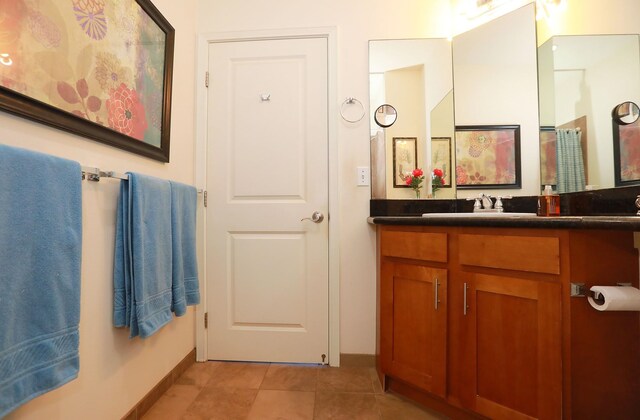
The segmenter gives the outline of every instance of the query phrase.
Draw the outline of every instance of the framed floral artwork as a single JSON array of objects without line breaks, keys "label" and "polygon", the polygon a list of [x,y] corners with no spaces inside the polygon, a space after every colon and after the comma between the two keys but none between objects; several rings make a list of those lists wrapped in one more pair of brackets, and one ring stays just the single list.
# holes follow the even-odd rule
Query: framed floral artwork
[{"label": "framed floral artwork", "polygon": [[442,177],[444,180],[443,185],[439,188],[451,188],[451,137],[431,137],[431,169],[440,169],[443,173]]},{"label": "framed floral artwork", "polygon": [[555,187],[557,183],[557,169],[556,146],[556,130],[554,126],[540,126],[540,170],[541,184],[542,188],[546,185],[551,185]]},{"label": "framed floral artwork", "polygon": [[467,189],[508,188],[512,189],[521,188],[520,141],[520,125],[500,125],[488,126],[456,126],[455,131],[456,157],[456,187],[460,189]]},{"label": "framed floral artwork", "polygon": [[636,120],[635,122],[625,125],[618,124],[616,121],[612,121],[613,127],[614,173],[615,187],[621,186],[640,185],[640,120]]},{"label": "framed floral artwork", "polygon": [[174,29],[149,0],[70,0],[66,1],[34,0],[0,0],[0,109],[48,125],[122,149],[164,162],[169,162],[171,96],[174,44]]},{"label": "framed floral artwork", "polygon": [[417,168],[417,137],[393,137],[393,188],[411,188],[406,183],[407,176],[411,175],[412,171]]}]

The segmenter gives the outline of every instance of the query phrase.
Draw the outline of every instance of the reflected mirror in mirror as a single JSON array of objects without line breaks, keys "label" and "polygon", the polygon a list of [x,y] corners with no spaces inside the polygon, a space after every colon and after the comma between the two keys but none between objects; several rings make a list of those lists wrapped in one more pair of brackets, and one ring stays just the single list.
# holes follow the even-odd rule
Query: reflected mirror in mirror
[{"label": "reflected mirror in mirror", "polygon": [[[539,130],[537,77],[535,8],[533,4],[528,4],[454,37],[452,41],[455,109],[456,134],[454,139],[456,160],[456,181],[462,187],[458,191],[458,198],[474,197],[479,193],[496,196],[503,195],[539,195],[538,134]],[[519,127],[519,150],[523,159],[516,159],[516,154],[497,144],[497,138],[484,144],[473,143],[477,136],[471,136],[463,127],[473,126],[477,132],[499,126]],[[518,173],[517,180],[511,179]],[[485,179],[494,179],[486,183]],[[482,189],[482,184],[489,184]]]},{"label": "reflected mirror in mirror", "polygon": [[[453,138],[453,102],[450,42],[445,39],[409,39],[405,40],[374,40],[369,42],[370,113],[373,117],[370,122],[371,134],[371,154],[372,198],[403,199],[415,198],[417,194],[411,189],[394,184],[393,169],[393,138],[415,138],[417,146],[417,167],[422,169],[426,175],[421,187],[420,196],[426,198],[432,196],[430,174],[432,170],[431,138]],[[400,118],[392,125],[388,125],[385,119],[377,117],[380,104],[392,104]],[[438,191],[438,198],[455,198],[454,188],[444,188]]]},{"label": "reflected mirror in mirror", "polygon": [[637,118],[638,108],[630,106],[632,102],[638,103],[640,99],[640,36],[634,35],[589,35],[553,36],[538,48],[540,123],[540,161],[541,185],[554,185],[556,190],[561,193],[614,187],[616,174],[613,144],[612,117],[621,119],[622,124],[630,124]]},{"label": "reflected mirror in mirror", "polygon": [[392,126],[395,122],[397,118],[397,113],[396,109],[392,106],[388,104],[383,104],[378,107],[375,112],[374,117],[375,121],[377,125],[383,128],[387,128]]},{"label": "reflected mirror in mirror", "polygon": [[617,124],[622,125],[627,125],[632,124],[636,122],[640,116],[640,110],[637,104],[633,102],[628,101],[618,105],[613,109],[612,113],[612,117]]}]

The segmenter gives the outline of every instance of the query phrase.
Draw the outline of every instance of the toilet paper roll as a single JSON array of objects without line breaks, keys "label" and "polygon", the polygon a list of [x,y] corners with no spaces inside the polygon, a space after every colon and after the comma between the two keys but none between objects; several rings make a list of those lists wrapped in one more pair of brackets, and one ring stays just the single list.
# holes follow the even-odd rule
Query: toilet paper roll
[{"label": "toilet paper roll", "polygon": [[600,311],[640,311],[640,290],[634,287],[622,286],[592,286],[590,290],[601,294],[600,299],[596,300],[588,296],[588,300],[592,307]]}]

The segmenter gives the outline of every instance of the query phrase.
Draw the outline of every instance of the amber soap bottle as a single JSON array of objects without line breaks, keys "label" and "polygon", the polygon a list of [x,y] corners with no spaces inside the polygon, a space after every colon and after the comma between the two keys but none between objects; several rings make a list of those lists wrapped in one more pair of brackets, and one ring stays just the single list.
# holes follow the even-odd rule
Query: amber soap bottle
[{"label": "amber soap bottle", "polygon": [[538,198],[538,206],[537,215],[546,217],[547,216],[560,216],[560,196],[553,192],[551,185],[546,185],[542,193]]}]

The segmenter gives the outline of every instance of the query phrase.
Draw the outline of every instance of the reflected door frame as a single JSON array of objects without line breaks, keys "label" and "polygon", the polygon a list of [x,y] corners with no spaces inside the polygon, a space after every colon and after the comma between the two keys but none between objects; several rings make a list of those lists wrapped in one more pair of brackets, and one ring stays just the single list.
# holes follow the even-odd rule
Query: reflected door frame
[{"label": "reflected door frame", "polygon": [[[339,273],[339,224],[338,187],[338,151],[337,120],[338,110],[337,105],[337,28],[333,27],[310,28],[214,33],[200,34],[198,38],[196,72],[196,113],[195,178],[197,188],[206,189],[207,111],[207,77],[209,45],[216,42],[245,41],[253,41],[271,39],[313,38],[326,38],[328,49],[328,95],[329,194],[329,251],[329,364],[336,367],[340,365],[340,357],[339,328],[340,324],[339,299],[340,282]],[[196,325],[195,333],[196,345],[196,361],[207,361],[207,335],[205,327],[205,314],[207,313],[206,284],[205,240],[206,222],[204,207],[198,206],[198,254],[201,294],[201,303],[195,307]]]}]

